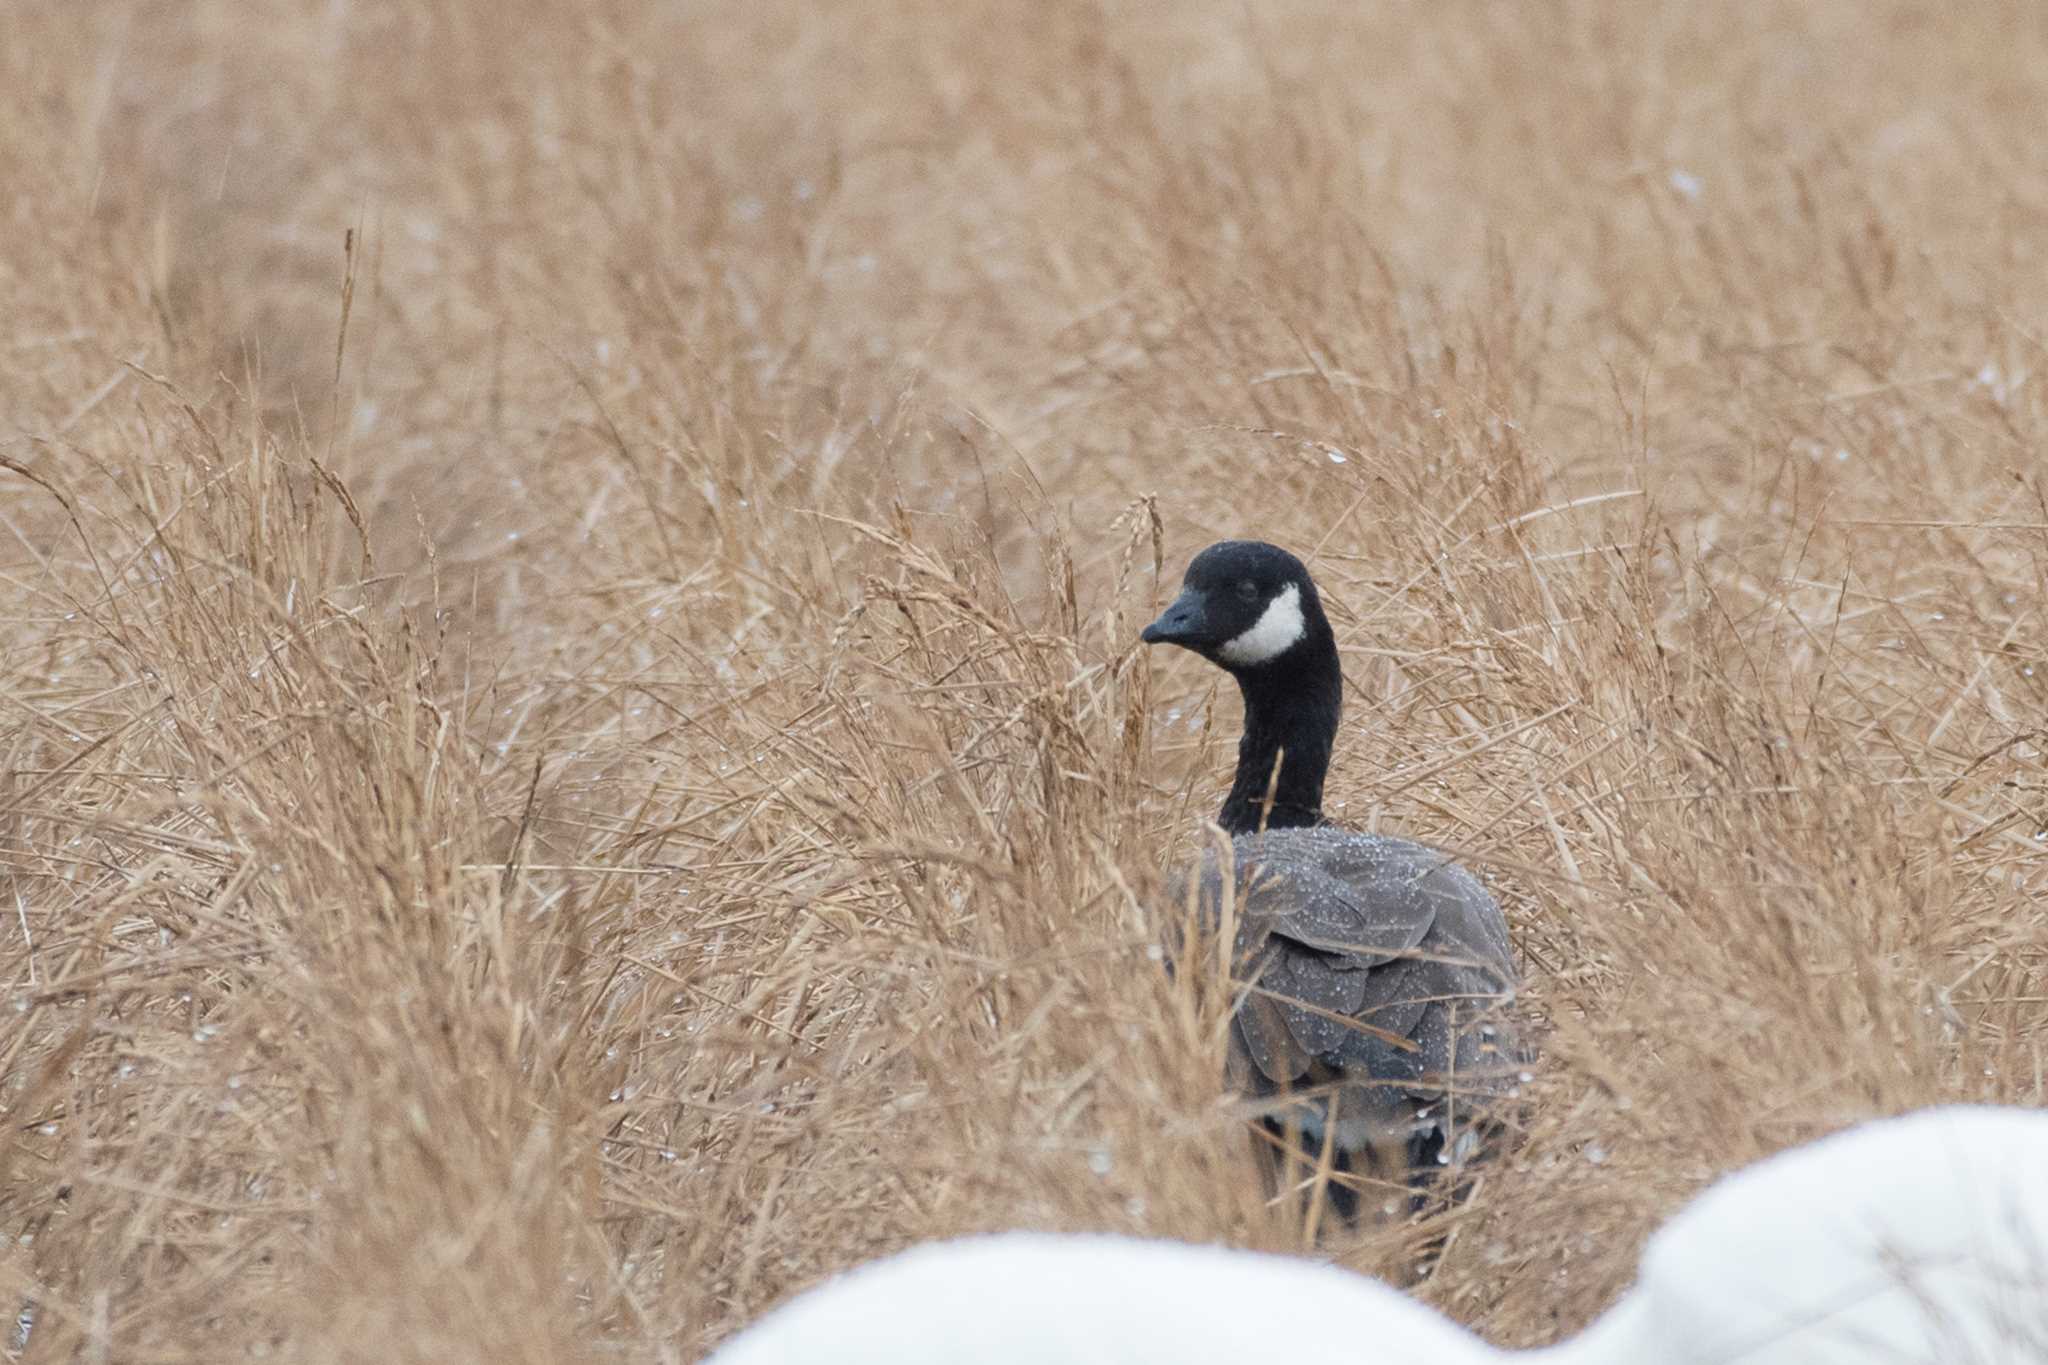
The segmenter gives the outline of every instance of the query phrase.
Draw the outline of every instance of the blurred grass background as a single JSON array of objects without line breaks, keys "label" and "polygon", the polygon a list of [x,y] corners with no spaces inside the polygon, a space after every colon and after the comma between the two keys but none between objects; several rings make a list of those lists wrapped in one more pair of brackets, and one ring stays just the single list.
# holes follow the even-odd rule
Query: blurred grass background
[{"label": "blurred grass background", "polygon": [[[2028,3],[1505,3],[595,4],[16,0],[0,56],[0,931],[0,1292],[23,1312],[10,1359],[684,1360],[828,1271],[924,1237],[1006,1226],[1101,1228],[1298,1249],[1220,1087],[1219,998],[1153,967],[1150,893],[1227,785],[1238,703],[1197,660],[1146,656],[1133,638],[1196,548],[1224,534],[1277,539],[1311,559],[1344,646],[1351,698],[1330,793],[1338,817],[1440,841],[1485,867],[1514,919],[1544,1040],[1517,1146],[1458,1214],[1428,1299],[1504,1344],[1555,1340],[1616,1294],[1654,1222],[1716,1171],[1863,1117],[1955,1097],[2041,1104],[2048,1002],[2047,473],[2048,181],[2037,147],[2048,87],[2048,14]],[[1367,1272],[1392,1266],[1421,1232],[1394,1227],[1325,1249]]]}]

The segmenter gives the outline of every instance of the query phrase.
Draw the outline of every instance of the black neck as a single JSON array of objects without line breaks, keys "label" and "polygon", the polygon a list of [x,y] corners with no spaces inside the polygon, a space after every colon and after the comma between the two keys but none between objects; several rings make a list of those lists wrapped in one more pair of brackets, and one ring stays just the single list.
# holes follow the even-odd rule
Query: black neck
[{"label": "black neck", "polygon": [[1322,824],[1322,792],[1340,716],[1342,691],[1341,667],[1330,627],[1317,612],[1306,637],[1282,658],[1264,667],[1235,673],[1245,702],[1245,722],[1234,783],[1217,821],[1230,834]]}]

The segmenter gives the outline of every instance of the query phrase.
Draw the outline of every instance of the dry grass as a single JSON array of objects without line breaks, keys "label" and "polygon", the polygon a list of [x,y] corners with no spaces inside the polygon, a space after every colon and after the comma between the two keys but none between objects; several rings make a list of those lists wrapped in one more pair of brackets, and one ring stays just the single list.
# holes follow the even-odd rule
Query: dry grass
[{"label": "dry grass", "polygon": [[[1864,1116],[1959,1097],[2042,1104],[2048,1028],[2048,629],[2048,185],[2037,153],[2048,31],[2031,3],[1521,4],[601,5],[17,1],[0,52],[0,620],[1,1295],[36,1305],[31,1360],[683,1360],[827,1270],[932,1235],[1012,1225],[1113,1228],[1284,1248],[1301,1232],[1262,1206],[1250,1148],[1218,1090],[1217,997],[1156,970],[1146,897],[1225,786],[1238,709],[1198,661],[1141,654],[1133,638],[1191,551],[1221,533],[1256,533],[1310,552],[1344,641],[1352,697],[1331,792],[1343,816],[1464,849],[1508,899],[1547,1038],[1520,1146],[1464,1210],[1429,1298],[1503,1343],[1554,1339],[1624,1284],[1645,1231],[1713,1172]],[[1361,1268],[1387,1264],[1402,1232],[1337,1248]]]}]

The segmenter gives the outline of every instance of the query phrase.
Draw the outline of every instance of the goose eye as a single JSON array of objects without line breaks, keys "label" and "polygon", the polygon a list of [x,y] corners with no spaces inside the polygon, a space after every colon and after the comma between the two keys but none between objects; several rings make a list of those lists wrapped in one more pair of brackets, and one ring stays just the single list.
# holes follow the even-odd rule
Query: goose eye
[{"label": "goose eye", "polygon": [[1255,601],[1259,595],[1257,584],[1251,580],[1242,580],[1236,586],[1236,593],[1241,600],[1247,602]]}]

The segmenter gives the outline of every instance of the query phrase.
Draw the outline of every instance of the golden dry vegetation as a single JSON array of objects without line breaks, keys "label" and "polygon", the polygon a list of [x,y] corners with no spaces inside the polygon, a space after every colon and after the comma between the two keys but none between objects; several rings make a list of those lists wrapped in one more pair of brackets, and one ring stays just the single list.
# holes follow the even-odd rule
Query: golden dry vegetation
[{"label": "golden dry vegetation", "polygon": [[[0,1058],[0,1297],[33,1313],[25,1357],[45,1361],[683,1361],[830,1269],[933,1235],[1028,1224],[1301,1247],[1301,1228],[1264,1204],[1245,1132],[1219,1088],[1218,993],[1157,969],[1150,896],[1227,785],[1238,701],[1200,661],[1134,644],[1190,553],[1226,533],[1278,539],[1310,556],[1345,646],[1351,698],[1330,793],[1342,819],[1441,841],[1487,869],[1514,919],[1544,1047],[1515,1145],[1460,1213],[1426,1298],[1504,1344],[1572,1331],[1625,1285],[1646,1231],[1715,1172],[1863,1117],[1952,1098],[2042,1104],[2048,1024],[2048,168],[2048,12],[2024,0],[1651,6],[1619,0],[992,5],[331,0],[11,0],[0,45]],[[1421,1234],[1392,1228],[1326,1248],[1371,1271]]]}]

